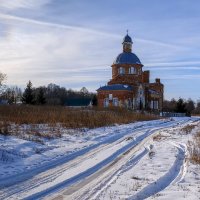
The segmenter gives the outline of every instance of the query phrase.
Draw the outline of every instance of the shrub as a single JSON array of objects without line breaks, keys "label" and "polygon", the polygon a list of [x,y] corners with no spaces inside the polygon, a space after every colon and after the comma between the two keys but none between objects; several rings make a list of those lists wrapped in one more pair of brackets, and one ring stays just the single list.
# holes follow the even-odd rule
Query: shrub
[{"label": "shrub", "polygon": [[192,130],[197,126],[195,125],[189,125],[185,126],[180,130],[184,132],[182,133],[188,134],[192,132]]},{"label": "shrub", "polygon": [[1,121],[0,122],[0,134],[4,135],[6,135],[4,136],[9,135],[9,126],[10,126],[7,122]]},{"label": "shrub", "polygon": [[190,141],[188,145],[189,149],[191,163],[192,162],[196,164],[200,164],[200,132],[197,132],[193,138],[193,141]]},{"label": "shrub", "polygon": [[59,123],[68,128],[81,128],[85,127],[92,128],[111,125],[118,123],[118,124],[134,122],[135,121],[147,120],[158,119],[158,117],[154,115],[135,113],[132,111],[121,109],[77,109],[69,108],[58,106],[53,107],[45,106],[32,106],[22,105],[18,106],[14,105],[10,105],[8,106],[0,106],[0,122],[9,122],[17,124],[49,124],[54,125]]},{"label": "shrub", "polygon": [[[62,128],[78,129],[85,128],[93,128],[118,124],[130,123],[132,122],[146,120],[158,119],[158,117],[154,115],[137,113],[130,111],[122,109],[97,109],[99,108],[91,109],[87,108],[83,109],[76,109],[58,106],[44,106],[22,105],[9,105],[5,106],[0,106],[0,123],[2,124],[0,127],[0,133],[5,135],[10,134],[23,138],[34,140],[38,140],[39,138],[43,138],[48,139],[62,137]],[[12,130],[10,127],[12,123]]]}]

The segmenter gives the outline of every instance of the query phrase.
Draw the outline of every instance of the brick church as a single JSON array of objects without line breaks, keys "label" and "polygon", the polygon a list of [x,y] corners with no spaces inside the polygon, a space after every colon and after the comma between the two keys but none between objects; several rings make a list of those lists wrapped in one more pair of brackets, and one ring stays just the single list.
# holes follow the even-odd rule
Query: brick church
[{"label": "brick church", "polygon": [[123,40],[122,44],[123,48],[123,52],[118,55],[114,61],[112,65],[112,79],[108,82],[106,86],[101,87],[97,90],[98,106],[101,107],[123,107],[135,110],[140,110],[161,111],[163,102],[164,85],[161,83],[159,78],[154,79],[156,80],[151,84],[149,80],[150,76],[150,71],[148,70],[143,71],[143,65],[138,57],[132,52],[132,48],[133,44],[132,39],[127,33]]}]

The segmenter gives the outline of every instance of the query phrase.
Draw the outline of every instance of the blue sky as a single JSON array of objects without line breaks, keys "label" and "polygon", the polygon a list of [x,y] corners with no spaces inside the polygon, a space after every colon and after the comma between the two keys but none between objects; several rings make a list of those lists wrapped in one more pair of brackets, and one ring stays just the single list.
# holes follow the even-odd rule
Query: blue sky
[{"label": "blue sky", "polygon": [[170,0],[166,1],[154,0],[72,0],[0,0],[0,71],[6,73],[8,77],[7,84],[12,85],[25,86],[29,79],[32,81],[34,86],[46,85],[49,83],[55,83],[65,87],[79,90],[83,86],[87,87],[90,91],[94,91],[101,85],[105,85],[111,77],[111,66],[115,58],[122,50],[121,43],[127,29],[134,42],[133,46],[133,50],[140,59],[144,66],[144,70],[151,70],[151,79],[153,82],[156,77],[160,77],[165,86],[165,98],[168,99],[182,97],[186,99],[190,97],[196,100],[200,98],[200,0]]}]

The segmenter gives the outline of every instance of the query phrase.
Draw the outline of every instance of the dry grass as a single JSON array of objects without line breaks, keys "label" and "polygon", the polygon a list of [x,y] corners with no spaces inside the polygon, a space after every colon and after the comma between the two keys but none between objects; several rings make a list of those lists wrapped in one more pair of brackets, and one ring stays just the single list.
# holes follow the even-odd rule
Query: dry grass
[{"label": "dry grass", "polygon": [[[142,121],[149,120],[158,119],[159,117],[152,115],[147,114],[135,113],[131,111],[119,109],[116,110],[112,109],[75,109],[58,106],[53,107],[41,106],[28,106],[22,105],[18,106],[14,105],[10,106],[0,106],[0,133],[6,135],[9,131],[11,124],[18,125],[22,125],[27,124],[32,126],[31,131],[30,129],[32,135],[40,136],[40,132],[38,132],[38,128],[34,128],[34,125],[42,124],[46,124],[50,127],[54,128],[60,126],[67,128],[93,128],[112,125],[117,124],[122,124],[129,123],[137,121]],[[57,129],[53,132],[56,132],[60,136],[59,130]],[[45,136],[48,137],[48,134]]]},{"label": "dry grass", "polygon": [[9,135],[10,129],[9,131],[10,127],[9,123],[8,123],[4,121],[0,121],[0,134],[2,135],[6,135],[4,136]]},{"label": "dry grass", "polygon": [[160,141],[165,139],[169,137],[169,136],[162,135],[160,132],[159,134],[158,134],[154,136],[153,135],[153,140],[156,141]]},{"label": "dry grass", "polygon": [[180,130],[185,134],[188,134],[192,132],[192,130],[198,125],[191,125],[193,124],[185,126]]},{"label": "dry grass", "polygon": [[80,128],[85,127],[92,128],[110,125],[117,123],[120,124],[124,123],[128,123],[136,121],[147,120],[157,119],[158,117],[151,115],[146,115],[138,113],[134,113],[130,111],[122,110],[99,110],[73,109],[62,107],[58,107],[26,106],[0,106],[0,122],[11,122],[17,124],[55,124],[60,123],[66,127],[71,128]]},{"label": "dry grass", "polygon": [[195,163],[196,164],[200,164],[200,132],[197,132],[193,138],[193,141],[190,141],[188,145],[190,154],[190,158],[191,162]]},{"label": "dry grass", "polygon": [[199,112],[197,115],[197,113],[193,113],[192,116],[194,116],[195,118],[195,116],[199,117],[200,116]]}]

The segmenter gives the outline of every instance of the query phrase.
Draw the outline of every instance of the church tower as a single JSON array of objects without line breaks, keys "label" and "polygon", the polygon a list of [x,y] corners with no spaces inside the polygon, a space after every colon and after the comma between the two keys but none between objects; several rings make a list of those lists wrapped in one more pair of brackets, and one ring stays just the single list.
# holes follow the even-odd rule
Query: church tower
[{"label": "church tower", "polygon": [[128,34],[128,31],[127,30],[127,34],[124,38],[122,43],[123,47],[123,52],[128,52],[126,53],[131,52],[132,52],[132,45],[133,43],[131,38]]},{"label": "church tower", "polygon": [[135,55],[132,51],[132,47],[133,43],[132,39],[128,34],[128,30],[127,33],[123,39],[122,44],[122,53],[119,54],[116,58],[111,67],[112,67],[112,78],[108,83],[108,85],[116,84],[120,84],[137,85],[142,82],[142,68],[143,66],[136,54]]}]

